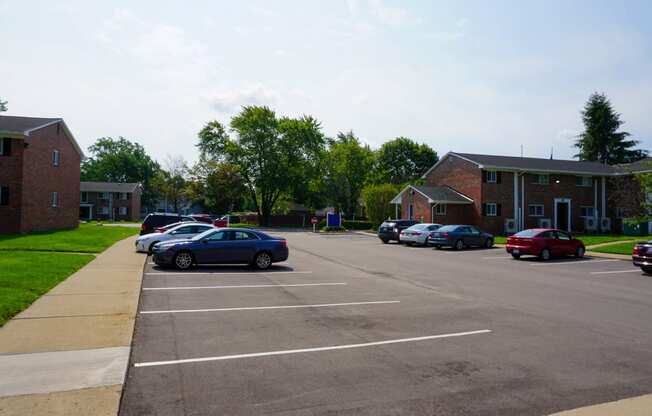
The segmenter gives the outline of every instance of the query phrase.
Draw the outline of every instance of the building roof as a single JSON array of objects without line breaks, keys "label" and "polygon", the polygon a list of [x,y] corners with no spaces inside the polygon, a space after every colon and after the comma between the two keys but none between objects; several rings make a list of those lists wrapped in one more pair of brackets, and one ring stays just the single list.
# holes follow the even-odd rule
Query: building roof
[{"label": "building roof", "polygon": [[474,203],[472,199],[456,191],[452,188],[448,186],[436,186],[414,185],[408,185],[400,192],[394,198],[391,202],[395,204],[401,203],[401,197],[405,191],[410,189],[422,195],[427,198],[429,203],[442,204],[469,204]]},{"label": "building roof", "polygon": [[450,153],[477,164],[484,168],[495,168],[543,172],[589,174],[601,175],[617,173],[616,167],[596,162],[539,158],[504,156],[476,154],[462,153]]},{"label": "building roof", "polygon": [[28,137],[32,131],[38,130],[53,124],[61,123],[73,146],[83,159],[84,154],[71,132],[62,118],[41,118],[33,117],[11,116],[4,116],[4,115],[0,117],[0,135],[19,137]]},{"label": "building roof", "polygon": [[652,171],[652,158],[648,157],[632,163],[628,164],[617,165],[617,168],[622,172],[634,172],[632,173],[641,172],[645,172]]},{"label": "building roof", "polygon": [[80,182],[80,191],[85,192],[110,192],[131,193],[135,191],[141,185],[138,183],[128,183],[106,182]]}]

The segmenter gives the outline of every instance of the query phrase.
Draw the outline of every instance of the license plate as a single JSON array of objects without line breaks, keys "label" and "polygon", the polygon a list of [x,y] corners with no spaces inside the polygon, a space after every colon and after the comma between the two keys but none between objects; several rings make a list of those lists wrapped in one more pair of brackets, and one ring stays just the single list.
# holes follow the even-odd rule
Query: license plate
[{"label": "license plate", "polygon": [[513,252],[513,254],[520,254],[520,250],[518,249],[514,249]]}]

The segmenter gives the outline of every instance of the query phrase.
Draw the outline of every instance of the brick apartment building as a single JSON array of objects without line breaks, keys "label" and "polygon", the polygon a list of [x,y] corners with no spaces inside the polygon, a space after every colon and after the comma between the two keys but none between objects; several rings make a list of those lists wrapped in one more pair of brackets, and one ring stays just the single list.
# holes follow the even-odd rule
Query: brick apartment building
[{"label": "brick apartment building", "polygon": [[80,194],[79,215],[81,219],[89,220],[93,219],[110,220],[138,221],[140,219],[142,186],[138,183],[87,182],[81,182],[80,189]]},{"label": "brick apartment building", "polygon": [[59,118],[43,118],[8,116],[0,116],[0,233],[5,234],[78,227],[80,162],[83,157],[83,153],[64,121]]},{"label": "brick apartment building", "polygon": [[593,162],[470,154],[449,152],[423,175],[425,186],[408,185],[391,202],[401,207],[401,217],[444,224],[469,223],[496,234],[510,234],[526,228],[552,227],[573,231],[621,231],[624,208],[610,201],[609,194],[613,189],[616,177],[633,179],[632,173],[650,171],[649,160],[626,165],[611,166]]}]

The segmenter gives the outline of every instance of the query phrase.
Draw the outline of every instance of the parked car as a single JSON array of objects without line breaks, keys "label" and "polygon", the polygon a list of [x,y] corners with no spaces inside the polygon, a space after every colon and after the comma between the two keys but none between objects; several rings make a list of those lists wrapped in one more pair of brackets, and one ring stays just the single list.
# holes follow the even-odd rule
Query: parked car
[{"label": "parked car", "polygon": [[516,259],[520,258],[521,255],[532,255],[537,256],[543,260],[548,260],[554,256],[566,256],[573,255],[579,258],[583,257],[585,253],[585,247],[582,241],[575,238],[566,231],[555,229],[528,229],[519,232],[507,238],[506,245],[506,251]]},{"label": "parked car", "polygon": [[151,254],[154,245],[158,243],[175,239],[188,239],[204,232],[215,228],[213,225],[196,222],[183,222],[178,224],[170,229],[160,233],[151,233],[138,237],[135,244],[137,252],[147,252]]},{"label": "parked car", "polygon": [[141,227],[140,235],[143,235],[155,232],[156,228],[162,227],[176,222],[187,221],[196,221],[191,217],[178,214],[174,213],[152,213],[147,215],[142,224]]},{"label": "parked car", "polygon": [[167,231],[179,225],[184,224],[193,224],[198,222],[196,221],[180,221],[174,223],[168,224],[164,226],[155,228],[154,232],[158,233],[162,233]]},{"label": "parked car", "polygon": [[482,247],[491,248],[494,243],[494,235],[484,232],[472,225],[445,225],[430,233],[428,237],[427,244],[433,246],[438,249],[447,246],[455,249],[460,250],[466,247]]},{"label": "parked car", "polygon": [[378,236],[381,241],[385,244],[392,240],[400,242],[400,232],[418,223],[418,221],[412,220],[388,219],[379,226],[378,232]]},{"label": "parked car", "polygon": [[636,244],[633,250],[632,259],[634,265],[641,268],[644,273],[648,274],[652,274],[652,240],[645,242],[640,242]]},{"label": "parked car", "polygon": [[439,229],[442,225],[441,224],[425,223],[420,223],[409,227],[405,229],[400,232],[400,241],[410,246],[416,244],[426,246],[428,237],[432,231]]},{"label": "parked car", "polygon": [[156,244],[153,248],[153,261],[160,266],[173,266],[179,269],[185,270],[197,264],[250,264],[262,270],[270,267],[272,263],[286,261],[289,253],[286,240],[282,238],[273,237],[259,231],[250,229],[239,229],[219,228],[210,230],[184,241],[172,241]]},{"label": "parked car", "polygon": [[239,223],[240,222],[240,218],[239,216],[231,215],[225,215],[215,220],[214,219],[213,224],[217,227],[228,227],[229,225],[230,224],[235,223]]},{"label": "parked car", "polygon": [[191,214],[190,217],[199,222],[201,222],[211,224],[213,223],[213,217],[208,214]]}]

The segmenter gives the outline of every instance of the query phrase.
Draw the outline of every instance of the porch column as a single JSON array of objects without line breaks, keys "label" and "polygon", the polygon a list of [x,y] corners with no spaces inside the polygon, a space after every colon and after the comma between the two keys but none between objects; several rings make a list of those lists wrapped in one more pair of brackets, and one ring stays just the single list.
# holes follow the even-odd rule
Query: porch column
[{"label": "porch column", "polygon": [[524,221],[525,215],[525,192],[524,194],[525,188],[525,176],[523,173],[521,176],[521,212],[520,219],[521,221],[520,226],[520,230],[521,230],[525,229],[525,225]]},{"label": "porch column", "polygon": [[516,225],[518,231],[520,231],[520,216],[518,210],[518,176],[517,172],[514,172],[513,198],[514,216],[514,221]]},{"label": "porch column", "polygon": [[602,196],[601,205],[601,209],[602,217],[606,217],[606,181],[604,175],[601,179],[601,198]]},{"label": "porch column", "polygon": [[395,219],[398,219],[398,204],[395,204]]}]

